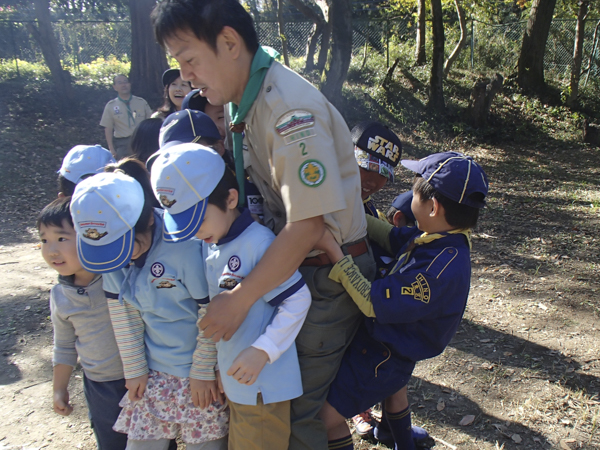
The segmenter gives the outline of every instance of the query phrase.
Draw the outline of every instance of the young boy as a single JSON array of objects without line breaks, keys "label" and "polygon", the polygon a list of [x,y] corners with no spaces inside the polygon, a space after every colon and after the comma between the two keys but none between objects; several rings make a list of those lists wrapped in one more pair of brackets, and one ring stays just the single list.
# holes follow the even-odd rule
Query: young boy
[{"label": "young boy", "polygon": [[[290,401],[302,394],[300,370],[294,341],[303,323],[310,305],[310,294],[300,274],[296,271],[281,285],[265,295],[253,305],[239,329],[228,341],[221,340],[216,345],[218,363],[224,392],[228,399],[231,412],[229,436],[229,448],[242,450],[283,449],[288,447],[290,432]],[[163,239],[175,241],[185,240],[195,236],[203,241],[202,252],[205,259],[210,298],[225,290],[231,290],[241,283],[259,261],[275,237],[272,232],[252,219],[247,209],[238,209],[238,189],[235,175],[228,169],[220,156],[211,149],[195,144],[181,144],[162,150],[154,162],[151,178],[153,190],[165,208]],[[208,166],[219,168],[206,174],[196,168]],[[206,373],[206,380],[214,379],[213,368]]]},{"label": "young boy", "polygon": [[115,162],[115,160],[110,152],[106,149],[98,145],[91,146],[87,145],[76,145],[67,153],[63,159],[62,165],[58,172],[58,197],[72,196],[77,184],[84,179],[101,172],[105,166]]},{"label": "young boy", "polygon": [[470,230],[476,225],[480,209],[484,207],[488,188],[487,178],[482,168],[469,157],[455,151],[432,155],[419,161],[402,161],[403,165],[417,173],[413,187],[412,211],[417,221],[417,228],[398,228],[368,217],[369,236],[397,256],[397,262],[387,277],[370,283],[363,277],[350,256],[344,256],[331,237],[326,235],[321,246],[336,263],[328,277],[344,285],[366,318],[346,352],[321,414],[328,430],[329,448],[353,449],[352,440],[344,419],[364,410],[374,403],[385,399],[384,416],[390,426],[397,449],[411,450],[416,448],[411,433],[411,422],[406,387],[416,362],[439,355],[452,339],[459,325],[466,305],[470,284]]},{"label": "young boy", "polygon": [[388,181],[394,182],[394,170],[400,160],[402,145],[397,135],[384,125],[378,122],[362,122],[353,128],[351,132],[354,148],[355,157],[360,169],[361,187],[361,195],[366,215],[383,218],[380,212],[376,209],[372,196],[383,188]]},{"label": "young boy", "polygon": [[119,402],[126,392],[122,363],[116,343],[100,276],[85,271],[79,262],[76,245],[76,235],[69,210],[70,198],[61,197],[55,200],[42,210],[37,220],[37,227],[40,235],[42,256],[48,265],[59,273],[59,283],[52,288],[50,296],[51,317],[54,329],[53,372],[53,403],[55,412],[66,417],[73,409],[69,402],[68,384],[73,368],[79,359],[84,372],[83,382],[86,401],[88,405],[91,424],[100,450],[123,450],[127,444],[127,435],[111,430],[121,410]]}]

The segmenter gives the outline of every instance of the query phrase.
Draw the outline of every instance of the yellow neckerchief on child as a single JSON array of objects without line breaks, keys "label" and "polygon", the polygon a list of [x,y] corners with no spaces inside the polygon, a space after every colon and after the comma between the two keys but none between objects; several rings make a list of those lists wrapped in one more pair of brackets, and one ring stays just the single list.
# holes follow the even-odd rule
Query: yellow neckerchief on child
[{"label": "yellow neckerchief on child", "polygon": [[472,229],[457,229],[446,232],[428,234],[426,232],[412,240],[412,241],[408,246],[406,251],[401,255],[389,274],[390,275],[396,272],[407,263],[414,248],[418,245],[426,244],[453,234],[462,234],[466,237],[469,244],[469,248],[471,248],[471,239]]}]

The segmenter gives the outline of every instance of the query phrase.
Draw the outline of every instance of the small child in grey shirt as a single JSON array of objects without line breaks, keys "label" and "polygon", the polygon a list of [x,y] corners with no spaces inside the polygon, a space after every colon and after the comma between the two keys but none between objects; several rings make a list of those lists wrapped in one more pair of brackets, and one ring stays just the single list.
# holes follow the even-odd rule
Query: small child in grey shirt
[{"label": "small child in grey shirt", "polygon": [[113,431],[113,426],[121,410],[119,403],[126,391],[123,368],[108,310],[107,302],[103,289],[101,276],[87,272],[82,267],[79,261],[76,244],[77,239],[69,209],[71,197],[63,197],[53,201],[42,210],[37,220],[37,227],[40,235],[42,256],[48,265],[59,273],[59,283],[52,288],[50,296],[51,317],[54,329],[53,370],[53,406],[56,413],[66,416],[74,410],[69,402],[68,384],[73,369],[79,359],[84,372],[84,391],[92,427],[100,450],[125,450],[127,443],[127,435]]}]

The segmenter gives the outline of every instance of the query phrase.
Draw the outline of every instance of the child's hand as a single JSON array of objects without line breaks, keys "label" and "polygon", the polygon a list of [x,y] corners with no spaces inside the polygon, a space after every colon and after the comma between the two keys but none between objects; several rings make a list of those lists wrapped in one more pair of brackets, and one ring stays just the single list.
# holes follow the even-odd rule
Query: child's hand
[{"label": "child's hand", "polygon": [[220,375],[220,371],[218,370],[216,370],[215,375],[216,373],[216,378],[218,389],[221,394],[224,394],[224,389]]},{"label": "child's hand", "polygon": [[128,396],[131,401],[138,401],[142,398],[145,391],[148,380],[148,373],[139,377],[134,378],[130,379],[126,379],[126,383],[125,385],[128,390]]},{"label": "child's hand", "polygon": [[224,403],[223,397],[219,391],[217,380],[211,380],[209,381],[190,378],[190,388],[192,399],[194,406],[204,409],[208,407],[213,402],[217,401],[222,404]]},{"label": "child's hand", "polygon": [[315,249],[324,251],[332,263],[335,264],[344,257],[344,255],[339,245],[331,232],[328,228],[325,228],[325,232],[321,238],[314,247]]},{"label": "child's hand", "polygon": [[54,411],[58,414],[65,416],[70,415],[73,409],[69,402],[69,394],[66,389],[64,390],[59,390],[54,392],[53,401],[53,405]]},{"label": "child's hand", "polygon": [[236,379],[240,384],[252,385],[256,380],[258,376],[268,361],[268,354],[262,350],[257,349],[253,347],[249,347],[242,351],[236,358],[227,372],[227,375],[229,375]]}]

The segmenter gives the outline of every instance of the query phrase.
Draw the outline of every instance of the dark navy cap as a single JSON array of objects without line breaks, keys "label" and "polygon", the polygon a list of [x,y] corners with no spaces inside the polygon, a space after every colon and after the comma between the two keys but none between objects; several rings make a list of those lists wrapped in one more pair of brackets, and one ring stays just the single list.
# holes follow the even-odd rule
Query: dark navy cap
[{"label": "dark navy cap", "polygon": [[398,195],[393,201],[391,206],[402,212],[409,222],[415,222],[415,218],[412,212],[411,205],[413,197],[413,191],[411,190],[404,193]]},{"label": "dark navy cap", "polygon": [[180,74],[180,70],[178,69],[168,69],[163,73],[162,78],[162,82],[164,87],[169,85],[179,77],[181,76]]},{"label": "dark navy cap", "polygon": [[402,151],[402,145],[397,135],[380,122],[362,122],[353,128],[351,132],[353,142],[355,146],[388,164],[393,168],[396,167],[400,159]]},{"label": "dark navy cap", "polygon": [[186,95],[187,96],[183,99],[181,109],[188,109],[200,111],[204,112],[208,100],[200,95],[200,89],[194,89]]},{"label": "dark navy cap", "polygon": [[434,154],[417,161],[413,160],[402,160],[402,165],[410,170],[419,174],[440,193],[451,200],[476,208],[483,208],[486,200],[477,200],[469,197],[473,194],[480,193],[485,197],[488,192],[488,181],[484,170],[470,157],[458,152],[444,152]]}]

